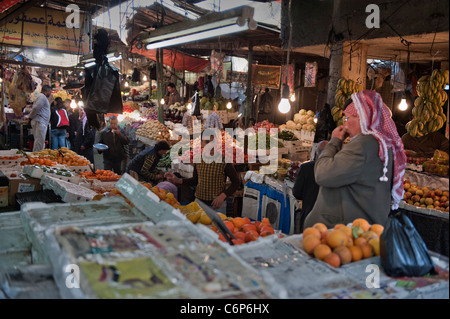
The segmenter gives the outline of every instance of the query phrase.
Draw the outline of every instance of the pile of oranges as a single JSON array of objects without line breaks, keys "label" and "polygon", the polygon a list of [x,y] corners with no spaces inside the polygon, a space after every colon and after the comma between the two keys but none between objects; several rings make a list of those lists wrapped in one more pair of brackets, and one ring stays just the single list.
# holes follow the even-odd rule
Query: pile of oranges
[{"label": "pile of oranges", "polygon": [[90,164],[89,160],[79,155],[75,152],[65,147],[61,147],[61,148],[57,150],[47,149],[42,150],[38,152],[33,152],[33,157],[38,159],[51,160],[52,162],[69,166],[86,166]]},{"label": "pile of oranges", "polygon": [[151,183],[146,183],[142,185],[144,185],[159,197],[161,201],[164,201],[173,207],[176,207],[180,205],[180,204],[172,193],[166,190],[160,188],[156,186],[151,187]]},{"label": "pile of oranges", "polygon": [[384,229],[382,225],[376,224],[370,225],[364,218],[359,218],[354,220],[350,227],[343,224],[337,224],[334,228],[329,230],[323,223],[317,223],[311,227],[307,228],[303,231],[303,240],[302,244],[304,251],[318,259],[323,261],[336,268],[351,262],[355,262],[367,258],[380,255],[380,249],[379,238]]},{"label": "pile of oranges", "polygon": [[23,166],[26,165],[40,165],[53,166],[57,164],[51,160],[47,158],[31,157],[30,156],[29,160],[20,162],[22,163],[19,164]]},{"label": "pile of oranges", "polygon": [[[248,218],[236,217],[235,218],[227,217],[224,215],[219,213],[219,215],[224,221],[224,223],[227,227],[233,234],[236,239],[232,239],[233,245],[239,245],[257,240],[260,237],[265,237],[270,235],[274,235],[274,230],[271,225],[268,218],[263,218],[262,221],[252,221]],[[220,233],[216,226],[212,225],[209,227],[214,231],[219,234],[219,239],[225,242],[228,242],[224,236]]]},{"label": "pile of oranges", "polygon": [[16,160],[20,158],[22,156],[20,155],[16,155],[14,156],[0,156],[0,160]]},{"label": "pile of oranges", "polygon": [[98,169],[94,172],[89,171],[83,172],[79,172],[80,176],[84,177],[87,179],[96,179],[104,181],[112,181],[117,180],[122,176],[117,174],[110,170],[104,170]]}]

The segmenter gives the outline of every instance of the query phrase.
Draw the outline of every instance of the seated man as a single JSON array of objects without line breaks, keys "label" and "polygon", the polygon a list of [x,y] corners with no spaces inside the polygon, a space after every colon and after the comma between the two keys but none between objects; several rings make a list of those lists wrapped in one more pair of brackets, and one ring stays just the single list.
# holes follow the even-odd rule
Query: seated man
[{"label": "seated man", "polygon": [[435,150],[440,150],[449,153],[449,141],[443,134],[438,131],[436,131],[421,137],[412,137],[409,133],[405,133],[402,137],[402,141],[404,145],[404,149],[413,151],[417,153],[417,157],[424,157],[429,158],[433,157]]}]

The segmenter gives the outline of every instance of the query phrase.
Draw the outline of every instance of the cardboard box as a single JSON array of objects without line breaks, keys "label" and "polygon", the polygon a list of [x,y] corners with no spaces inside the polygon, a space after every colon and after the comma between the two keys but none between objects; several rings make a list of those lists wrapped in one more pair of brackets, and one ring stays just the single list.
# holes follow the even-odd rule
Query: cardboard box
[{"label": "cardboard box", "polygon": [[36,178],[29,177],[28,175],[22,174],[19,177],[9,178],[9,189],[8,202],[10,207],[16,204],[15,195],[17,193],[21,193],[41,190],[42,188],[41,183],[40,185],[41,180]]}]

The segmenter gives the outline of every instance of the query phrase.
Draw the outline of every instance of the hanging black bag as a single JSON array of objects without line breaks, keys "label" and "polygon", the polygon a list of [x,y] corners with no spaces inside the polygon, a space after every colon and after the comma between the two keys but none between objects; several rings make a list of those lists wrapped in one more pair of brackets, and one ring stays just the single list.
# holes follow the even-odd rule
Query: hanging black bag
[{"label": "hanging black bag", "polygon": [[396,277],[409,276],[422,276],[435,271],[435,266],[429,254],[425,243],[409,218],[403,213],[397,210],[390,213],[384,230],[380,237],[380,257],[381,265],[388,276]]}]

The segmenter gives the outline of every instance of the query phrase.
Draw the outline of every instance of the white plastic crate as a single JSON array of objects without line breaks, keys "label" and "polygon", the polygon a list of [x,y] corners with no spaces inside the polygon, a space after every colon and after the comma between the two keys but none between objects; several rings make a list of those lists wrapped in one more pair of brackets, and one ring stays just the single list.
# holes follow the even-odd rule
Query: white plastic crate
[{"label": "white plastic crate", "polygon": [[34,165],[25,165],[23,169],[23,173],[28,175],[31,177],[41,179],[45,176],[49,176],[60,180],[69,182],[75,184],[79,184],[80,180],[80,177],[73,174],[72,176],[67,176],[59,175],[52,173],[44,172],[41,168],[33,166]]},{"label": "white plastic crate", "polygon": [[47,188],[53,190],[55,194],[60,196],[62,200],[67,203],[84,202],[91,201],[97,193],[87,188],[78,186],[78,185],[65,181],[57,179],[48,175],[44,175],[41,180],[41,184]]}]

